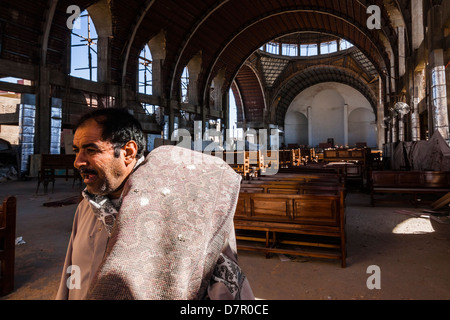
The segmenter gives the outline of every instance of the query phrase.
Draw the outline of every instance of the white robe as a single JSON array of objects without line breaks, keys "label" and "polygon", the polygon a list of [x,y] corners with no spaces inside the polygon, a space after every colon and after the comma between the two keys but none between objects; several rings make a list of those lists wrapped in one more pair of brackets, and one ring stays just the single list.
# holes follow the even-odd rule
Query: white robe
[{"label": "white robe", "polygon": [[[63,270],[60,285],[56,297],[57,300],[82,300],[86,298],[89,287],[103,258],[108,239],[108,234],[102,222],[95,216],[86,199],[82,199],[76,211],[74,218],[72,234],[69,243]],[[66,271],[71,266],[76,266],[72,271],[72,275]],[[68,278],[71,277],[70,290],[67,282]]]}]

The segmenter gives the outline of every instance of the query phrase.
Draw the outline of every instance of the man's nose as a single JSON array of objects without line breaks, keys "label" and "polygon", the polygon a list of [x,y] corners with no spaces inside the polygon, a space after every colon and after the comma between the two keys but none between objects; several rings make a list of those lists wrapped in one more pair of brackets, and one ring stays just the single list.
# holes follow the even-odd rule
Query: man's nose
[{"label": "man's nose", "polygon": [[80,169],[81,167],[86,165],[86,159],[84,155],[84,152],[81,151],[76,154],[76,155],[74,163],[74,166],[76,169]]}]

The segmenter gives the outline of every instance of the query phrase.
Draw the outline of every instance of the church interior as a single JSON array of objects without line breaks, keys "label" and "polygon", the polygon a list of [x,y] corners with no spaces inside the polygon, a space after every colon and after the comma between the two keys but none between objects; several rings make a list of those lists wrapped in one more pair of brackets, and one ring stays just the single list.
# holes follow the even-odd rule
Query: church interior
[{"label": "church interior", "polygon": [[1,0],[0,10],[0,202],[0,300],[53,300],[58,287],[76,206],[83,186],[74,164],[72,142],[76,121],[88,111],[100,108],[125,108],[140,121],[147,138],[147,153],[163,145],[175,145],[220,157],[242,177],[234,222],[240,264],[258,300],[380,300],[450,299],[450,67],[450,0],[359,0],[331,1],[290,0],[277,1],[245,0],[71,0],[21,1]]}]

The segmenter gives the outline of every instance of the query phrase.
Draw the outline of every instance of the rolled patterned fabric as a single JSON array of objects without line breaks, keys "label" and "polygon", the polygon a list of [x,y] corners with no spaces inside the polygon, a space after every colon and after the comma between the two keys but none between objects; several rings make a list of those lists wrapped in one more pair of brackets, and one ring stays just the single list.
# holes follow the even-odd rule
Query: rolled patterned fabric
[{"label": "rolled patterned fabric", "polygon": [[[122,203],[106,249],[105,255],[88,294],[88,299],[201,299],[219,297],[252,299],[253,295],[247,280],[237,265],[233,218],[239,193],[241,177],[221,159],[191,150],[173,146],[163,146],[152,151],[125,183]],[[235,281],[221,285],[220,274],[227,274],[222,268],[230,266],[230,272],[235,273]]]}]

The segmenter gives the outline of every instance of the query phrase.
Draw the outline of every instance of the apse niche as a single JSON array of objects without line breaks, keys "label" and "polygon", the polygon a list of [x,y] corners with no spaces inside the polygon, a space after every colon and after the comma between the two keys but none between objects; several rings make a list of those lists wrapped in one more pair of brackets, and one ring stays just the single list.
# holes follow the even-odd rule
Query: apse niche
[{"label": "apse niche", "polygon": [[374,112],[368,100],[357,90],[347,85],[333,82],[326,82],[309,87],[297,95],[289,107],[285,117],[285,144],[293,144],[306,145],[311,147],[315,147],[332,139],[335,145],[353,147],[359,142],[366,142],[368,147],[376,148],[376,120]]}]

